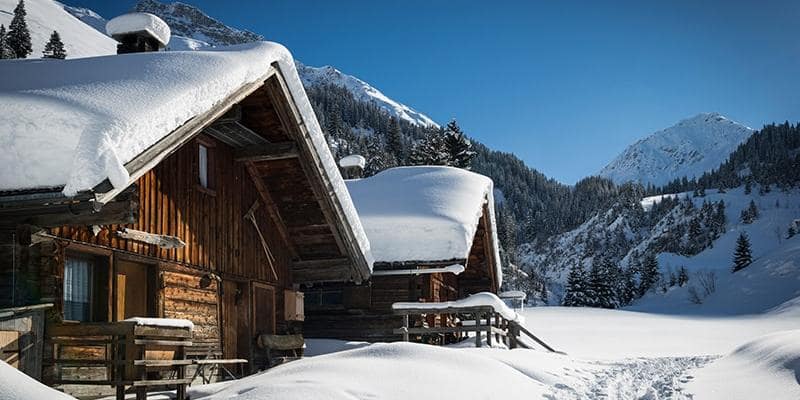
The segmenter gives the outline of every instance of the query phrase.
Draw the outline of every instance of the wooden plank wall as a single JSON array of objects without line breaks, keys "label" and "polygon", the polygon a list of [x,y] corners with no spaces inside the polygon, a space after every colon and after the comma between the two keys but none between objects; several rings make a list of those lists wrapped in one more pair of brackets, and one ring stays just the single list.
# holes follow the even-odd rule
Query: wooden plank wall
[{"label": "wooden plank wall", "polygon": [[[283,311],[283,289],[291,286],[289,267],[291,258],[263,204],[256,212],[256,218],[275,259],[274,266],[278,276],[277,281],[273,276],[266,256],[252,222],[243,218],[255,201],[261,201],[243,164],[234,161],[232,148],[212,138],[200,137],[187,144],[137,181],[140,198],[139,218],[136,224],[106,227],[96,237],[88,227],[61,227],[50,230],[53,235],[79,243],[142,257],[145,262],[151,261],[159,266],[162,282],[162,312],[164,317],[190,319],[197,325],[196,334],[201,337],[219,337],[219,282],[213,279],[209,286],[200,288],[200,279],[209,273],[225,278],[256,281],[276,287],[276,310]],[[187,243],[185,247],[178,249],[162,249],[149,244],[119,238],[112,234],[122,227],[178,237]],[[209,171],[213,192],[198,185],[198,140],[212,148],[214,162]],[[279,326],[285,326],[282,312],[276,312]],[[53,293],[56,301],[60,298],[60,293]]]}]

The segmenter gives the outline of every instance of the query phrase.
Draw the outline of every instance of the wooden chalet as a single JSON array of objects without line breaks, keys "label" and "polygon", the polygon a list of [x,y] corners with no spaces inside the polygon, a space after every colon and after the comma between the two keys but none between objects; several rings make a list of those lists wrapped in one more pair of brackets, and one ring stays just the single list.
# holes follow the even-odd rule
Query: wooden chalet
[{"label": "wooden chalet", "polygon": [[[110,341],[87,349],[88,341],[58,341],[95,335],[145,335],[133,325],[116,323],[132,317],[181,318],[194,323],[190,336],[174,332],[162,335],[156,326],[150,335],[179,337],[148,343],[166,344],[191,342],[212,357],[248,360],[244,373],[259,369],[256,335],[301,333],[303,316],[303,288],[333,282],[361,283],[370,279],[372,261],[361,226],[287,51],[277,44],[259,43],[246,48],[195,53],[147,53],[23,65],[27,76],[60,76],[58,92],[77,92],[68,105],[81,104],[81,89],[92,93],[86,104],[137,96],[155,101],[131,101],[133,115],[158,119],[177,106],[191,110],[176,127],[147,133],[155,138],[148,143],[130,141],[142,148],[120,161],[128,178],[121,183],[106,178],[67,196],[63,193],[77,172],[68,164],[53,167],[49,180],[64,178],[60,183],[43,186],[33,178],[28,186],[13,179],[12,173],[26,175],[26,165],[5,165],[0,200],[0,308],[53,303],[46,315],[43,382],[53,385],[69,384],[99,377],[98,387],[133,379],[100,372],[87,358],[100,358],[105,366],[115,361]],[[32,169],[41,167],[47,157],[63,157],[64,148],[19,147]],[[21,100],[15,94],[36,87],[35,79],[29,86],[0,84],[0,104],[14,105]],[[164,90],[193,93],[200,106],[171,105],[169,96],[158,96]],[[41,135],[41,144],[58,135],[70,135],[69,127],[16,134]],[[220,71],[243,74],[243,81],[220,90]],[[157,76],[129,73],[139,65],[157,65],[169,65]],[[85,152],[100,154],[101,148],[79,148],[91,141],[82,136],[68,161]],[[96,82],[86,81],[85,70],[104,70]],[[7,76],[23,63],[5,63],[0,69]],[[90,394],[84,387],[64,386],[73,393]],[[43,80],[41,92],[45,98],[53,82]],[[58,95],[39,107],[60,106]],[[91,124],[76,130],[95,129],[104,125]],[[121,56],[128,67],[117,71]],[[5,118],[36,118],[20,114]],[[202,96],[219,95],[212,102]],[[145,380],[153,372],[135,378]]]},{"label": "wooden chalet", "polygon": [[[354,340],[385,341],[401,340],[402,336],[394,332],[402,323],[402,317],[392,312],[392,304],[398,302],[441,302],[458,300],[479,292],[498,292],[502,278],[500,267],[492,193],[492,181],[487,177],[453,167],[400,167],[387,170],[366,179],[348,180],[347,184],[370,243],[375,262],[371,280],[366,285],[334,284],[318,285],[305,290],[306,302],[306,319],[304,328],[305,336]],[[433,326],[452,322],[431,317],[417,322]]]}]

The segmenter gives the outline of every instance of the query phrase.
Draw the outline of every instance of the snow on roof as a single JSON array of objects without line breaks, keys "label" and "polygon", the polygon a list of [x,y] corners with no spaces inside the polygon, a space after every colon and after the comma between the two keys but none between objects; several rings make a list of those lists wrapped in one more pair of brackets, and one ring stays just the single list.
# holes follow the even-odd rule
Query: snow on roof
[{"label": "snow on roof", "polygon": [[451,308],[460,308],[484,306],[491,307],[496,312],[500,314],[507,320],[516,320],[518,317],[517,313],[506,305],[506,303],[493,293],[487,292],[480,292],[469,296],[465,298],[454,301],[440,302],[397,302],[392,305],[392,310],[415,309],[426,309]]},{"label": "snow on roof", "polygon": [[192,321],[185,319],[156,318],[142,317],[133,317],[123,320],[133,322],[140,326],[157,326],[161,327],[184,328],[193,329],[194,325]]},{"label": "snow on roof", "polygon": [[133,12],[118,16],[108,21],[106,25],[106,33],[110,36],[115,37],[127,34],[142,32],[147,32],[165,46],[169,43],[171,34],[169,26],[161,19],[153,14],[140,12]]},{"label": "snow on roof", "polygon": [[355,154],[357,155],[349,155],[344,157],[340,159],[339,164],[342,168],[347,168],[354,167],[365,168],[366,160],[363,156]]},{"label": "snow on roof", "polygon": [[127,187],[131,182],[125,164],[192,118],[209,110],[243,86],[265,78],[273,63],[277,63],[310,138],[312,149],[320,158],[323,177],[328,180],[344,213],[344,222],[351,230],[370,267],[372,262],[369,244],[348,193],[299,78],[290,52],[278,43],[258,42],[241,45],[214,48],[201,51],[151,52],[67,60],[17,60],[0,63],[0,75],[15,78],[0,80],[0,148],[0,191],[42,188],[63,188],[63,193],[69,196],[89,190],[106,179],[117,189]]},{"label": "snow on roof", "polygon": [[[426,261],[441,261],[467,258],[483,211],[483,205],[488,201],[491,223],[495,224],[492,190],[493,183],[490,178],[458,168],[439,166],[393,167],[369,178],[345,181],[370,242],[372,253],[378,262]],[[502,277],[495,229],[492,229],[496,267],[499,286]]]}]

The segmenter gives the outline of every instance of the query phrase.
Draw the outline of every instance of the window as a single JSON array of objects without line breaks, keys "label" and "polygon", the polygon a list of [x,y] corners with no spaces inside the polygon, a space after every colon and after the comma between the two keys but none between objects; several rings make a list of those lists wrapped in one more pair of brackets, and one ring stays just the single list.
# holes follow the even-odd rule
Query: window
[{"label": "window", "polygon": [[209,151],[208,147],[203,144],[199,144],[199,184],[204,188],[208,189],[210,188],[208,176],[209,156]]},{"label": "window", "polygon": [[198,149],[198,166],[197,171],[198,175],[197,188],[201,191],[209,195],[215,195],[215,152],[215,142],[209,138],[204,137],[200,137],[197,139]]},{"label": "window", "polygon": [[64,286],[63,290],[64,298],[64,319],[67,320],[87,322],[92,320],[91,313],[93,292],[92,288],[94,265],[93,259],[85,257],[67,256],[64,269]]}]

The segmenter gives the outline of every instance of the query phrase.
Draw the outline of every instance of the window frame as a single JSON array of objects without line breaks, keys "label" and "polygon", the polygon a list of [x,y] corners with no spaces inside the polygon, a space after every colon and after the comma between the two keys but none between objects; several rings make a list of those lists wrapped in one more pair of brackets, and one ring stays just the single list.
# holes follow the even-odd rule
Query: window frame
[{"label": "window frame", "polygon": [[[195,172],[197,189],[202,192],[211,196],[216,196],[216,175],[217,170],[216,159],[216,143],[212,140],[202,136],[197,138],[196,152],[197,160]],[[205,149],[205,169],[201,164],[201,155],[202,149]],[[205,171],[206,184],[204,186],[201,180],[201,172]]]}]

